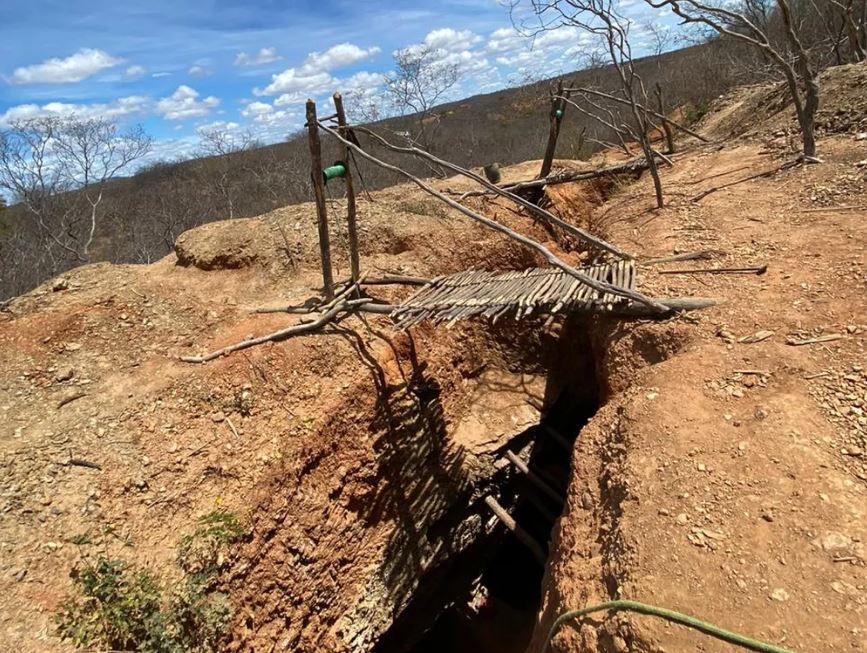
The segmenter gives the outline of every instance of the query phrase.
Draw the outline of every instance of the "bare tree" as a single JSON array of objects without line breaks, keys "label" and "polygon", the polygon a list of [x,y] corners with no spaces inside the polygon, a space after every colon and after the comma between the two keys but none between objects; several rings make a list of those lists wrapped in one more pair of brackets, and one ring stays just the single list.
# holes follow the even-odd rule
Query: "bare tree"
[{"label": "bare tree", "polygon": [[783,74],[794,105],[797,118],[802,133],[804,161],[816,162],[815,116],[819,106],[819,85],[818,70],[812,61],[808,50],[799,35],[804,23],[795,19],[789,0],[775,0],[784,38],[779,45],[772,41],[771,31],[773,24],[771,12],[765,0],[748,0],[736,8],[727,5],[706,3],[699,0],[644,0],[654,8],[668,7],[686,23],[704,25],[723,35],[749,44],[760,50]]},{"label": "bare tree", "polygon": [[204,159],[203,163],[208,170],[206,177],[224,203],[228,219],[234,219],[235,215],[236,194],[237,190],[235,181],[238,171],[238,154],[257,146],[250,131],[235,132],[226,128],[214,127],[207,129],[200,130],[199,134],[201,139],[200,154]]},{"label": "bare tree", "polygon": [[0,132],[0,188],[5,189],[35,221],[49,245],[80,263],[90,261],[90,251],[101,216],[100,210],[107,184],[150,151],[151,140],[139,126],[120,133],[116,124],[104,119],[41,118],[15,122],[7,129]]},{"label": "bare tree", "polygon": [[400,114],[416,113],[419,124],[419,130],[415,138],[428,150],[432,139],[426,135],[434,131],[431,127],[436,121],[436,117],[432,115],[432,109],[448,97],[448,94],[460,79],[459,69],[457,65],[444,60],[442,51],[424,45],[410,47],[396,51],[394,55],[395,71],[385,76],[385,84],[386,94],[393,108]]},{"label": "bare tree", "polygon": [[386,113],[382,104],[378,97],[373,97],[364,89],[354,89],[343,93],[346,109],[347,117],[350,123],[355,124],[368,124],[378,122],[386,117]]},{"label": "bare tree", "polygon": [[861,62],[867,59],[867,0],[824,0],[824,7],[821,0],[809,0],[818,21],[822,22],[828,35],[829,49],[834,53],[836,64]]},{"label": "bare tree", "polygon": [[636,68],[629,39],[630,21],[618,13],[616,0],[529,0],[539,23],[536,32],[564,28],[577,28],[598,38],[615,72],[623,98],[628,104],[632,120],[629,130],[639,143],[647,160],[653,181],[657,205],[660,209],[664,204],[663,191],[656,162],[656,154],[652,148],[649,133],[653,129],[648,110],[648,94],[643,81]]}]

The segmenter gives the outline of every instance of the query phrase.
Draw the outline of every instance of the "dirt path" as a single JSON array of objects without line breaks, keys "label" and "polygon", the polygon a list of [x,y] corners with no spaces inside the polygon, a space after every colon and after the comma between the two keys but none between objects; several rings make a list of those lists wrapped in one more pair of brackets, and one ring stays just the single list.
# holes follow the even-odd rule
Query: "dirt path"
[{"label": "dirt path", "polygon": [[[676,169],[663,172],[670,208],[649,212],[649,186],[640,183],[608,202],[607,220],[614,240],[646,256],[701,250],[719,251],[711,260],[665,264],[643,273],[642,287],[653,287],[661,294],[697,294],[724,298],[727,304],[671,323],[639,326],[624,337],[616,326],[598,323],[599,347],[609,347],[600,369],[615,394],[580,435],[566,510],[554,537],[556,552],[548,567],[542,624],[537,630],[534,649],[538,651],[554,613],[611,598],[630,598],[686,612],[732,629],[798,650],[863,650],[867,628],[867,519],[867,331],[866,210],[835,210],[863,202],[867,189],[864,170],[854,165],[866,155],[863,143],[844,136],[822,141],[823,165],[796,169],[713,193],[696,204],[687,200],[709,187],[775,167],[781,160],[754,144],[679,156]],[[624,616],[565,630],[556,640],[562,650],[730,650],[700,635],[645,618]],[[765,275],[661,275],[657,271],[697,267],[738,267],[769,264]],[[829,341],[797,346],[790,343],[831,335]]]}]

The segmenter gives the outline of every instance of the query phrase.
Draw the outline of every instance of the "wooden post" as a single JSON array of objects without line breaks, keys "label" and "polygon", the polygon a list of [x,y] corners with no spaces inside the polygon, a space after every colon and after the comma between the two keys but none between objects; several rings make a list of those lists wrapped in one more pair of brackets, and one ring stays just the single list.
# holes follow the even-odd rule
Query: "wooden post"
[{"label": "wooden post", "polygon": [[566,103],[561,97],[565,97],[563,81],[561,79],[558,83],[556,96],[551,100],[550,127],[548,140],[539,177],[543,178],[549,175],[552,166],[562,119],[565,113]]},{"label": "wooden post", "polygon": [[330,250],[330,240],[327,215],[322,168],[321,149],[319,136],[315,102],[309,98],[306,104],[306,119],[308,128],[310,155],[311,153],[311,180],[314,191],[317,214],[321,262],[323,278],[324,296],[329,300],[333,298],[333,277]]},{"label": "wooden post", "polygon": [[[350,256],[351,279],[355,282],[360,279],[360,266],[358,244],[357,222],[356,201],[352,176],[350,170],[350,153],[348,147],[341,142],[341,150],[340,159],[346,164],[346,171],[344,177],[347,195],[347,222]],[[348,131],[341,93],[337,92],[333,96],[338,122],[338,131],[342,137],[348,140],[352,137]]]}]

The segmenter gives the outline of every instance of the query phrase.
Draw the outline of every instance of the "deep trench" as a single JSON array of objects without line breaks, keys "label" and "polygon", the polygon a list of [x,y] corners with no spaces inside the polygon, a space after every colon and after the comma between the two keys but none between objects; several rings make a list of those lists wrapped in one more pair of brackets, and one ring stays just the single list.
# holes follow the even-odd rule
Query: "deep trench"
[{"label": "deep trench", "polygon": [[[446,651],[457,653],[523,653],[529,645],[541,603],[544,567],[520,540],[481,505],[476,507],[494,526],[489,533],[431,581],[437,585],[439,612],[432,620],[430,600],[408,608],[376,645],[375,653],[439,653]],[[554,346],[546,353],[546,390],[539,423],[512,438],[507,447],[522,459],[529,450],[528,467],[561,497],[557,501],[511,466],[496,485],[497,498],[519,525],[541,544],[546,555],[553,530],[562,512],[569,481],[572,447],[582,429],[598,410],[601,399],[596,363],[587,323],[578,319],[566,321]]]}]

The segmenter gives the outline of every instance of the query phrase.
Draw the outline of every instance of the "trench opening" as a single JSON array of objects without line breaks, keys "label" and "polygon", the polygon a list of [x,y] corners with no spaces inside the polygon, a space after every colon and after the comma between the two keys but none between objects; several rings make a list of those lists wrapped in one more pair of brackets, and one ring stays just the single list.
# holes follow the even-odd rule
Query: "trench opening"
[{"label": "trench opening", "polygon": [[[419,605],[409,607],[391,630],[376,644],[375,653],[496,653],[523,653],[529,644],[541,602],[544,565],[518,537],[497,519],[480,498],[474,508],[488,525],[487,534],[431,581],[436,587],[433,602],[429,597]],[[540,483],[532,480],[512,464],[504,464],[501,477],[490,492],[521,528],[541,545],[546,560],[553,529],[562,512],[569,480],[572,448],[582,429],[597,411],[601,400],[595,361],[586,323],[582,320],[568,320],[546,355],[547,378],[544,405],[539,423],[512,438],[507,448],[524,463]],[[439,610],[436,618],[432,619],[432,610]],[[506,462],[506,450],[499,453]]]}]

